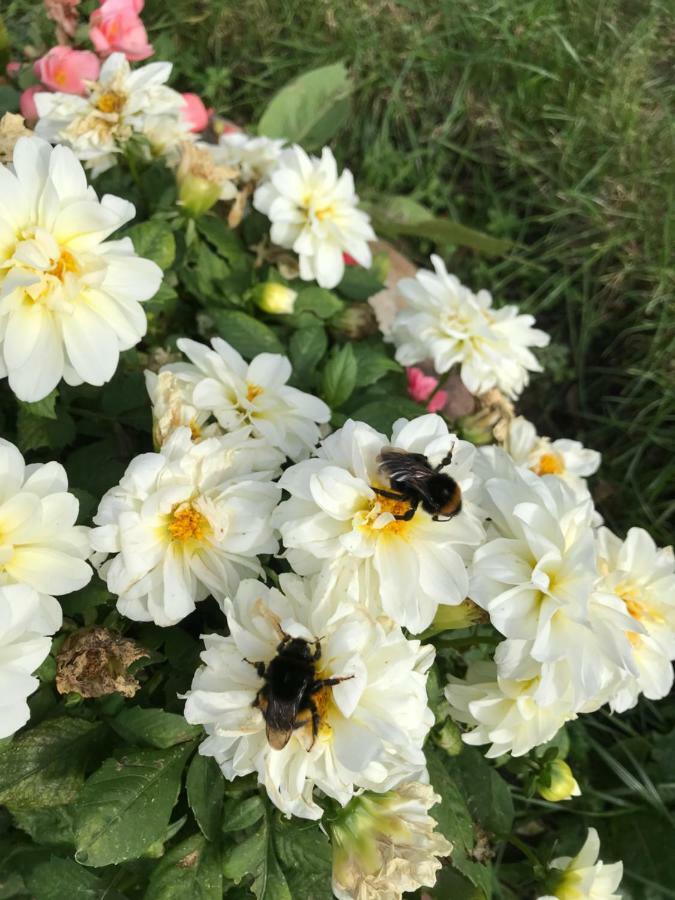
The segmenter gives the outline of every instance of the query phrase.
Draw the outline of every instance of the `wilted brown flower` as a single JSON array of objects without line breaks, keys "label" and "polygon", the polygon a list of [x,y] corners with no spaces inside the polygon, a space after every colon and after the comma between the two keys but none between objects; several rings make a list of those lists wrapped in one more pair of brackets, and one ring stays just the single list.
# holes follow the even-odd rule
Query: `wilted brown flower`
[{"label": "wilted brown flower", "polygon": [[117,692],[126,697],[133,697],[141,685],[127,670],[132,663],[150,654],[134,642],[102,627],[96,626],[73,633],[65,640],[57,657],[56,687],[59,693],[64,694],[75,692],[86,698],[100,697]]},{"label": "wilted brown flower", "polygon": [[0,163],[6,164],[12,162],[14,146],[20,137],[29,136],[33,133],[29,129],[25,127],[24,120],[21,115],[10,113],[5,113],[0,120]]},{"label": "wilted brown flower", "polygon": [[473,414],[464,417],[459,421],[463,437],[479,445],[494,442],[503,443],[508,433],[508,428],[515,415],[515,409],[510,400],[498,389],[494,388],[476,398],[478,408]]},{"label": "wilted brown flower", "polygon": [[45,5],[47,16],[56,23],[57,29],[57,39],[60,44],[69,44],[69,39],[74,36],[79,20],[79,15],[77,10],[80,0],[45,0]]}]

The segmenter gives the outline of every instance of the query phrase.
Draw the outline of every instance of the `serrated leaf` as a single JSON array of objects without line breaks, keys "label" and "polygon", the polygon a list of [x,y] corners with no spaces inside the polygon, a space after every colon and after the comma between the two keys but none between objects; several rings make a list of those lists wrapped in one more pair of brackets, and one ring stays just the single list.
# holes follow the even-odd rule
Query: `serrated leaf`
[{"label": "serrated leaf", "polygon": [[71,415],[64,411],[56,418],[52,419],[31,413],[25,404],[19,407],[17,418],[17,443],[23,452],[44,447],[48,447],[53,450],[59,450],[73,442],[76,436],[76,431],[74,421]]},{"label": "serrated leaf", "polygon": [[300,384],[312,385],[317,368],[327,351],[328,341],[325,329],[319,325],[301,329],[293,333],[289,343],[289,354],[293,368],[293,373]]},{"label": "serrated leaf", "polygon": [[480,751],[465,747],[459,755],[446,760],[446,766],[450,774],[458,783],[473,817],[485,830],[501,835],[508,835],[511,829],[514,815],[513,802],[508,784],[488,762]]},{"label": "serrated leaf", "polygon": [[210,313],[214,321],[219,336],[229,343],[242,354],[245,358],[250,359],[262,352],[277,353],[283,353],[283,348],[274,331],[266,325],[247,314],[239,311],[212,310]]},{"label": "serrated leaf", "polygon": [[150,219],[134,225],[127,229],[126,234],[131,238],[137,255],[152,260],[163,270],[168,269],[174,261],[176,249],[175,238],[169,225],[161,219]]},{"label": "serrated leaf", "polygon": [[102,725],[79,719],[64,716],[48,720],[15,737],[11,745],[0,754],[0,804],[28,809],[64,805],[75,798],[82,783],[84,768],[92,747],[102,736],[104,729]]},{"label": "serrated leaf", "polygon": [[240,844],[226,852],[223,869],[224,875],[237,883],[248,875],[253,875],[252,890],[258,900],[293,900],[287,881],[279,864],[274,843],[273,826],[273,813],[268,808],[258,831]]},{"label": "serrated leaf", "polygon": [[374,400],[355,410],[351,415],[353,419],[366,422],[379,431],[385,434],[389,434],[395,421],[402,417],[412,419],[424,413],[423,407],[404,397],[394,398],[384,398],[380,400]]},{"label": "serrated leaf", "polygon": [[274,825],[274,836],[276,852],[293,897],[302,897],[306,900],[331,900],[333,895],[331,887],[332,855],[329,839],[316,822],[297,819],[287,819],[275,814]]},{"label": "serrated leaf", "polygon": [[223,882],[220,846],[207,842],[201,834],[194,834],[168,852],[153,871],[144,900],[220,900],[223,896]]},{"label": "serrated leaf", "polygon": [[375,383],[390,372],[402,372],[401,366],[381,349],[377,349],[366,344],[356,343],[353,348],[357,363],[356,387],[366,387]]},{"label": "serrated leaf", "polygon": [[272,99],[263,113],[258,125],[258,133],[272,138],[283,138],[290,143],[297,143],[309,150],[325,145],[346,120],[349,109],[349,98],[353,85],[342,62],[311,70],[301,75],[282,88]]},{"label": "serrated leaf", "polygon": [[183,767],[192,748],[188,745],[165,750],[140,750],[127,753],[119,759],[110,758],[87,780],[75,806],[76,860],[88,866],[99,867],[138,858],[148,847],[164,839],[172,810],[179,793]]},{"label": "serrated leaf", "polygon": [[256,794],[245,799],[233,798],[227,800],[224,807],[222,822],[222,830],[226,833],[240,830],[250,827],[261,819],[265,812],[265,807],[260,795]]},{"label": "serrated leaf", "polygon": [[59,395],[58,390],[55,388],[45,397],[38,401],[29,403],[24,401],[19,401],[19,407],[33,416],[41,418],[53,419],[57,418],[55,407],[56,401]]},{"label": "serrated leaf", "polygon": [[109,722],[111,726],[126,742],[164,749],[196,739],[201,733],[201,727],[188,724],[183,716],[155,708],[127,707]]},{"label": "serrated leaf", "polygon": [[103,877],[99,877],[88,871],[71,859],[54,858],[36,865],[25,877],[26,886],[36,900],[105,900],[122,900],[123,895],[113,888],[111,883],[117,878],[116,872],[110,873]]},{"label": "serrated leaf", "polygon": [[338,408],[348,400],[352,393],[356,384],[357,370],[357,364],[352,345],[346,343],[342,348],[333,353],[326,364],[322,376],[322,396],[332,409]]},{"label": "serrated leaf", "polygon": [[206,838],[211,841],[216,840],[220,832],[222,816],[224,793],[224,777],[216,761],[211,757],[203,756],[197,753],[192,760],[187,773],[186,784],[188,803],[200,829]]}]

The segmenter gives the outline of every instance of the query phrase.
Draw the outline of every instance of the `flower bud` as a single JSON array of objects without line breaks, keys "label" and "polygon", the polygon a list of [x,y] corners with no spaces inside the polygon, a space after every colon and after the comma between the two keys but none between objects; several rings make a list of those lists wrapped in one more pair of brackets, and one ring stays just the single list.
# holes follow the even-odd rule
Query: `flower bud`
[{"label": "flower bud", "polygon": [[445,631],[468,628],[488,620],[487,614],[471,600],[467,598],[461,604],[453,606],[441,604],[438,608],[431,625],[424,634],[427,638]]},{"label": "flower bud", "polygon": [[206,212],[220,199],[230,199],[236,195],[236,189],[229,179],[236,177],[239,171],[231,167],[216,165],[212,155],[207,149],[186,143],[182,146],[180,163],[176,175],[178,186],[179,202],[191,216],[199,216]]},{"label": "flower bud", "polygon": [[339,313],[334,316],[331,321],[331,327],[334,333],[350,340],[359,340],[378,333],[377,319],[371,306],[367,303],[356,302],[348,305]]},{"label": "flower bud", "polygon": [[292,313],[294,308],[295,302],[298,295],[297,292],[285,285],[277,282],[266,282],[254,288],[254,299],[257,306],[265,312],[277,315],[287,315]]},{"label": "flower bud", "polygon": [[436,744],[450,756],[457,756],[462,750],[463,744],[460,730],[455,722],[448,718],[438,733],[435,733],[434,738]]},{"label": "flower bud", "polygon": [[568,764],[563,759],[556,759],[542,771],[537,784],[537,791],[542,798],[553,803],[567,800],[574,796],[579,796],[581,792],[577,782]]}]

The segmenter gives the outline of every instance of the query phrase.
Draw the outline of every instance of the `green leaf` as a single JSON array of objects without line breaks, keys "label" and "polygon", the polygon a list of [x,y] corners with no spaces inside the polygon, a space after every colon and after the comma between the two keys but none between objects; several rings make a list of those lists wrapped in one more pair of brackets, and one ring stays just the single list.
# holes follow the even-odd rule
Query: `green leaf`
[{"label": "green leaf", "polygon": [[659,892],[650,893],[629,877],[633,875],[649,884],[675,892],[675,868],[672,863],[672,849],[675,844],[675,828],[662,817],[653,812],[639,811],[615,820],[609,820],[600,832],[602,851],[602,859],[608,864],[622,859],[626,875],[626,880],[635,890],[635,896],[647,900],[663,896]]},{"label": "green leaf", "polygon": [[192,760],[187,773],[186,783],[188,803],[200,829],[207,839],[213,841],[219,836],[221,826],[224,792],[224,777],[218,765],[213,757],[202,756],[197,752]]},{"label": "green leaf", "polygon": [[512,826],[514,814],[513,802],[508,784],[488,762],[480,751],[465,747],[460,754],[446,760],[446,768],[459,785],[472,815],[485,830],[501,835],[508,835]]},{"label": "green leaf", "polygon": [[234,231],[221,219],[212,215],[199,217],[196,221],[198,231],[202,234],[221,256],[231,263],[246,261],[246,251],[238,234]]},{"label": "green leaf", "polygon": [[349,97],[352,90],[352,84],[344,64],[340,62],[306,72],[286,85],[274,96],[263,113],[258,125],[258,133],[273,138],[284,138],[290,143],[298,143],[309,150],[321,147],[326,144],[346,120],[349,110]]},{"label": "green leaf", "polygon": [[249,874],[253,876],[252,890],[258,900],[293,900],[287,881],[279,864],[274,843],[272,810],[267,808],[263,821],[257,832],[235,847],[228,851],[224,861],[223,872],[225,876],[238,883]]},{"label": "green leaf", "polygon": [[354,353],[356,357],[357,365],[356,387],[366,387],[375,383],[390,372],[402,372],[401,366],[381,349],[377,349],[370,345],[356,342],[353,346]]},{"label": "green leaf", "polygon": [[328,341],[325,329],[319,325],[299,329],[291,337],[289,344],[289,352],[294,374],[298,382],[311,386],[314,382],[315,373],[319,364],[327,351]]},{"label": "green leaf", "polygon": [[30,403],[19,400],[19,407],[31,415],[35,417],[51,419],[56,419],[57,415],[55,409],[55,405],[59,394],[57,389],[55,388],[45,397],[38,401]]},{"label": "green leaf", "polygon": [[64,616],[71,617],[90,613],[100,606],[110,604],[114,599],[114,595],[108,591],[106,585],[98,577],[94,576],[89,584],[80,590],[59,599],[63,610]]},{"label": "green leaf", "polygon": [[63,716],[48,720],[15,737],[11,745],[0,754],[0,803],[12,807],[29,808],[59,806],[74,800],[82,783],[85,765],[93,747],[102,738],[103,726],[80,719]]},{"label": "green leaf", "polygon": [[262,352],[277,353],[283,353],[283,348],[274,331],[266,325],[247,314],[239,311],[212,310],[211,314],[219,335],[241,353],[245,358],[250,359]]},{"label": "green leaf", "polygon": [[357,364],[352,344],[345,344],[342,348],[333,353],[329,359],[323,371],[322,380],[322,396],[332,409],[338,408],[348,400],[356,386],[357,370]]},{"label": "green leaf", "polygon": [[387,398],[372,401],[354,411],[351,415],[353,419],[366,422],[379,431],[385,434],[389,434],[395,421],[402,417],[411,419],[421,415],[424,411],[423,407],[406,398],[402,397],[397,399]]},{"label": "green leaf", "polygon": [[56,419],[47,418],[42,415],[36,415],[27,408],[28,404],[19,405],[17,420],[17,443],[23,452],[44,447],[48,447],[53,450],[59,450],[73,442],[76,436],[76,431],[73,419],[69,413],[63,412]]},{"label": "green leaf", "polygon": [[54,857],[49,861],[37,864],[25,877],[27,887],[36,900],[105,900],[120,900],[123,896],[110,885],[117,877],[117,873],[110,873],[105,877],[98,877],[70,859],[62,859]]},{"label": "green leaf", "polygon": [[132,239],[136,253],[140,256],[152,260],[163,270],[168,269],[174,261],[176,249],[175,239],[172,231],[168,223],[161,219],[150,219],[134,225],[126,230],[126,234]]},{"label": "green leaf", "polygon": [[226,833],[241,830],[249,827],[261,819],[265,812],[265,807],[259,793],[245,799],[231,798],[225,804],[222,822],[222,830]]},{"label": "green leaf", "polygon": [[0,116],[7,112],[18,112],[20,103],[20,93],[13,87],[9,85],[4,85],[0,84]]},{"label": "green leaf", "polygon": [[344,306],[343,302],[334,294],[330,291],[322,288],[313,286],[300,291],[294,305],[293,315],[290,319],[308,312],[313,314],[322,319],[328,319],[341,311]]},{"label": "green leaf", "polygon": [[11,812],[15,825],[30,836],[35,843],[51,847],[74,847],[73,814],[71,805],[65,805],[39,809],[16,808]]},{"label": "green leaf", "polygon": [[168,852],[153,871],[144,900],[220,900],[223,896],[223,883],[220,847],[207,842],[201,834],[195,834],[185,840]]},{"label": "green leaf", "polygon": [[167,749],[178,744],[193,740],[200,736],[201,730],[199,726],[189,725],[183,716],[154,708],[143,708],[138,706],[126,708],[109,722],[111,726],[123,739],[132,743],[163,749]]},{"label": "green leaf", "polygon": [[344,276],[337,289],[341,295],[352,301],[365,301],[383,289],[384,285],[374,272],[359,266],[346,266]]},{"label": "green leaf", "polygon": [[307,900],[330,900],[333,896],[331,887],[332,855],[329,840],[317,822],[302,820],[296,818],[286,819],[276,813],[274,824],[274,838],[277,855],[287,880],[292,898],[301,897]]},{"label": "green leaf", "polygon": [[164,750],[141,750],[129,752],[119,759],[110,758],[87,780],[75,806],[76,860],[94,868],[139,858],[149,846],[164,839],[172,810],[179,793],[183,767],[192,747],[188,745]]}]

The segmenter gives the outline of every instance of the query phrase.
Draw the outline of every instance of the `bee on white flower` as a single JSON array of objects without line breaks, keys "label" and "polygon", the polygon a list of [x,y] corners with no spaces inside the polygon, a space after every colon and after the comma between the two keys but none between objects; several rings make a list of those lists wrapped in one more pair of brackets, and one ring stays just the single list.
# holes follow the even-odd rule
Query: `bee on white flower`
[{"label": "bee on white flower", "polygon": [[114,556],[100,568],[110,591],[118,596],[117,609],[124,615],[138,621],[151,621],[160,626],[174,625],[194,610],[195,604],[211,594],[218,600],[236,590],[241,577],[263,573],[257,555],[275,552],[278,545],[269,519],[279,497],[279,488],[270,480],[276,473],[281,457],[260,440],[252,439],[247,429],[193,443],[190,428],[180,427],[164,442],[159,453],[145,453],[132,460],[118,486],[108,491],[101,500],[91,535],[93,550]]},{"label": "bee on white flower", "polygon": [[332,888],[337,900],[399,900],[405,892],[413,891],[422,886],[433,886],[442,863],[439,857],[448,857],[452,851],[452,844],[436,830],[437,824],[429,810],[442,800],[427,783],[407,782],[383,794],[366,792],[350,801],[348,805],[329,825],[333,854]]},{"label": "bee on white flower", "polygon": [[239,183],[260,182],[269,175],[278,162],[284,147],[284,141],[263,136],[253,136],[241,131],[231,131],[221,135],[217,145],[211,145],[211,151],[217,164],[239,168]]},{"label": "bee on white flower", "polygon": [[114,165],[116,157],[134,135],[146,136],[155,155],[176,155],[180,143],[195,139],[182,112],[184,101],[181,94],[167,86],[173,65],[166,62],[150,63],[132,70],[123,53],[113,53],[103,64],[96,82],[87,82],[86,96],[56,92],[36,93],[35,101],[39,118],[35,134],[51,142],[69,145],[95,176]]},{"label": "bee on white flower", "polygon": [[176,344],[191,362],[170,364],[161,369],[159,373],[172,372],[180,380],[188,404],[198,411],[199,416],[212,416],[225,432],[248,426],[255,435],[294,460],[307,456],[320,437],[319,425],[330,421],[330,409],[321,399],[286,384],[292,372],[290,361],[282,355],[261,353],[248,364],[234,348],[220,338],[214,338],[211,343],[213,348],[183,337]]},{"label": "bee on white flower", "polygon": [[623,862],[608,864],[599,859],[600,843],[596,829],[589,827],[587,838],[579,853],[574,857],[561,857],[552,861],[549,874],[551,893],[538,898],[538,900],[597,900],[621,900],[621,895],[616,892],[620,885],[623,875]]},{"label": "bee on white flower", "polygon": [[512,399],[518,397],[529,381],[529,372],[539,372],[542,368],[529,347],[544,347],[550,342],[547,334],[533,327],[535,320],[531,315],[519,314],[515,305],[494,309],[489,291],[482,290],[475,294],[453,275],[449,274],[442,260],[435,255],[430,258],[436,273],[421,269],[414,278],[406,278],[398,282],[398,289],[407,303],[397,314],[392,327],[392,338],[397,348],[396,360],[408,367],[432,358],[437,373],[444,374],[457,364],[464,384],[471,393],[478,395],[496,387]]},{"label": "bee on white flower", "polygon": [[37,592],[25,584],[0,586],[0,739],[10,736],[28,721],[30,714],[27,699],[39,686],[39,681],[33,674],[49,654],[51,646],[51,635],[61,626],[60,607],[57,616],[45,615],[43,603]]},{"label": "bee on white flower", "polygon": [[269,217],[272,224],[271,239],[277,245],[294,250],[299,256],[300,277],[304,280],[316,280],[323,288],[333,288],[341,282],[344,272],[343,253],[347,253],[362,266],[371,267],[372,257],[368,242],[376,239],[367,214],[358,208],[359,199],[355,191],[352,173],[346,169],[338,176],[336,161],[330,149],[324,148],[320,159],[308,156],[302,148],[296,145],[282,152],[275,167],[269,172],[268,177],[255,191],[253,206]]},{"label": "bee on white flower", "polygon": [[90,551],[88,528],[75,525],[79,510],[78,499],[68,492],[67,474],[58,462],[27,465],[18,449],[8,441],[0,438],[0,585],[27,584],[38,593],[42,620],[47,633],[54,633],[60,626],[62,615],[60,606],[53,595],[63,595],[83,588],[92,578],[92,570],[86,561]]},{"label": "bee on white flower", "polygon": [[[204,725],[208,738],[200,745],[200,753],[214,757],[228,780],[256,771],[273,803],[286,814],[312,819],[320,819],[323,810],[312,796],[315,786],[344,806],[359,788],[383,792],[405,779],[418,778],[426,771],[422,745],[434,718],[426,703],[426,673],[433,660],[433,649],[406,639],[399,627],[373,619],[364,608],[354,607],[335,585],[332,573],[326,573],[313,583],[289,574],[280,576],[281,591],[252,580],[243,581],[233,599],[224,601],[230,633],[226,638],[213,634],[204,637],[203,666],[196,672],[184,711],[187,722]],[[307,677],[299,686],[295,706],[296,718],[281,717],[290,707],[277,692],[278,678],[284,678],[284,649],[291,641],[302,658]]]},{"label": "bee on white flower", "polygon": [[[471,470],[476,448],[450,434],[444,419],[431,413],[409,422],[403,418],[394,424],[391,441],[364,423],[350,421],[324,440],[311,458],[287,469],[279,482],[291,498],[281,503],[274,517],[292,567],[301,574],[315,573],[328,562],[335,561],[353,596],[377,615],[383,613],[416,634],[429,626],[440,604],[459,605],[468,594],[467,560],[484,535],[480,511],[473,502],[478,486]],[[442,470],[461,488],[462,511],[449,520],[436,520],[421,506],[414,507],[409,499],[393,496],[390,483],[381,470],[379,455],[388,446],[425,456],[433,467],[447,460]]]},{"label": "bee on white flower", "polygon": [[63,378],[70,384],[88,383],[99,386],[111,379],[117,367],[120,352],[137,345],[148,325],[141,303],[155,295],[163,276],[156,263],[136,256],[130,238],[106,242],[108,236],[130,220],[136,214],[132,203],[107,194],[100,202],[71,150],[61,146],[53,148],[38,138],[20,138],[15,147],[12,167],[0,166],[0,376],[8,376],[10,387],[21,400],[34,402],[47,396]]},{"label": "bee on white flower", "polygon": [[504,443],[504,448],[518,466],[529,469],[538,475],[555,475],[562,478],[578,492],[587,492],[587,485],[585,479],[596,472],[600,466],[601,456],[599,452],[585,448],[578,440],[560,439],[553,441],[549,438],[539,436],[534,425],[524,417],[518,416],[510,421]]},{"label": "bee on white flower", "polygon": [[624,542],[606,528],[600,528],[597,534],[597,542],[601,579],[599,589],[619,599],[636,627],[628,635],[636,668],[634,672],[623,679],[616,692],[609,700],[613,711],[622,712],[636,705],[640,692],[653,701],[667,696],[673,684],[673,669],[672,662],[675,658],[675,561],[672,547],[658,548],[648,533],[640,528],[631,528]]}]

